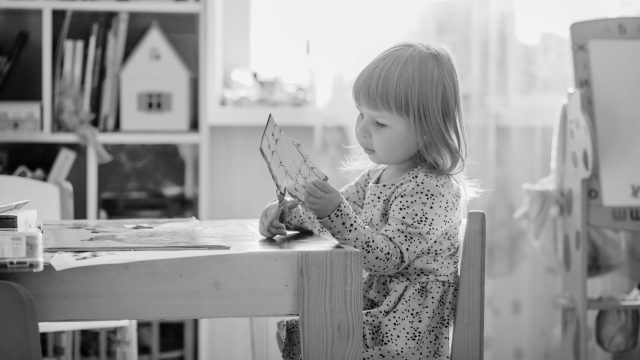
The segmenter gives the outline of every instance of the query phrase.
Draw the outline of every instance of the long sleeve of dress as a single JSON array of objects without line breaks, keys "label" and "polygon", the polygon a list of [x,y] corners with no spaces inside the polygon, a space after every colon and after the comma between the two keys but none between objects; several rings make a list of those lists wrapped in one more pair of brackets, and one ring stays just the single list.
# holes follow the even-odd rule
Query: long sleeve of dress
[{"label": "long sleeve of dress", "polygon": [[[331,233],[327,231],[314,214],[302,205],[294,209],[290,210],[285,222],[288,228],[292,230],[303,230],[312,231],[318,235],[332,237]],[[340,191],[344,199],[343,201],[347,201],[352,207],[356,213],[360,213],[364,204],[367,188],[371,175],[367,170],[361,174],[351,183],[343,187]]]},{"label": "long sleeve of dress", "polygon": [[[438,182],[425,182],[418,184],[413,181],[401,184],[391,197],[384,197],[386,185],[370,185],[368,195],[365,201],[365,208],[374,210],[371,214],[361,213],[360,209],[354,207],[345,199],[334,212],[319,222],[339,241],[355,247],[362,251],[364,268],[371,274],[391,274],[402,270],[419,258],[449,256],[443,253],[453,251],[448,241],[440,243],[441,234],[452,226],[457,226],[457,198],[453,196]],[[375,210],[379,208],[385,209],[380,213]],[[383,219],[373,219],[378,215]]]}]

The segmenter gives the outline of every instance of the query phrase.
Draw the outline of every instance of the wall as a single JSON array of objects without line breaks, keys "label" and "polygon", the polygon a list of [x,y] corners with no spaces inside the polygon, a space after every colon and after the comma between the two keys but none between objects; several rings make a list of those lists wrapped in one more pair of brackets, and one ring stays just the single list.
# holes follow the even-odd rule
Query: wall
[{"label": "wall", "polygon": [[[210,186],[211,195],[210,202],[210,218],[215,219],[258,218],[265,205],[276,198],[276,188],[267,167],[259,151],[260,140],[263,132],[263,123],[258,126],[211,126],[210,163],[211,183],[203,186]],[[338,169],[348,150],[343,146],[349,142],[346,129],[342,127],[317,127],[310,125],[282,126],[288,135],[301,143],[317,166],[329,176],[329,182],[338,189],[348,182],[348,174],[342,172]]]}]

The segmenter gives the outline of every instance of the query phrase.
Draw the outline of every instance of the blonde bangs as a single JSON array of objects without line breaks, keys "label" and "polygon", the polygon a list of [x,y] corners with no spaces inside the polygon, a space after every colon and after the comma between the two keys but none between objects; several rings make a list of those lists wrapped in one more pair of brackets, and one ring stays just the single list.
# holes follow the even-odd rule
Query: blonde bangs
[{"label": "blonde bangs", "polygon": [[376,111],[384,111],[399,115],[408,118],[409,114],[410,95],[412,91],[413,85],[410,78],[409,73],[406,69],[408,61],[388,52],[384,52],[371,63],[360,73],[355,82],[353,88],[353,96],[355,103],[359,106],[363,106]]}]

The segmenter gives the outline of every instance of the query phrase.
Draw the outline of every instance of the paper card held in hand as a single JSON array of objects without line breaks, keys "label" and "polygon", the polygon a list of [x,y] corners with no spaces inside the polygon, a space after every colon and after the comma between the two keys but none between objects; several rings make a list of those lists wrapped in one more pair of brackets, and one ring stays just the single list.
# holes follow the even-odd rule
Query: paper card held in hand
[{"label": "paper card held in hand", "polygon": [[260,146],[260,151],[266,163],[280,194],[287,193],[299,201],[303,201],[303,196],[305,185],[308,182],[318,179],[326,181],[328,177],[312,163],[310,157],[301,144],[295,141],[286,134],[277,124],[270,113],[263,133]]}]

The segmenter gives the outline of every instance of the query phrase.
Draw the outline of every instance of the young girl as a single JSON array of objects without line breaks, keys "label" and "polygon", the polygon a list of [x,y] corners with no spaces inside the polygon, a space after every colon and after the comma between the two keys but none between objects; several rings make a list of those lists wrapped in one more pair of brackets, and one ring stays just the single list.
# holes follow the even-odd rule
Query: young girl
[{"label": "young girl", "polygon": [[[465,149],[457,75],[451,57],[442,48],[414,43],[401,43],[381,53],[358,75],[353,88],[353,96],[359,113],[355,125],[356,138],[360,146],[374,164],[351,183],[339,191],[327,182],[315,181],[307,184],[302,205],[291,199],[281,207],[274,203],[267,206],[261,215],[260,232],[264,236],[286,235],[286,229],[307,229],[323,235],[328,233],[340,242],[353,246],[361,251],[364,269],[364,359],[449,359],[449,329],[455,312],[458,253],[458,232],[461,219],[461,196],[464,184],[457,175],[463,168]],[[297,319],[280,322],[278,332],[278,341],[285,359],[298,359],[300,350]]]}]

